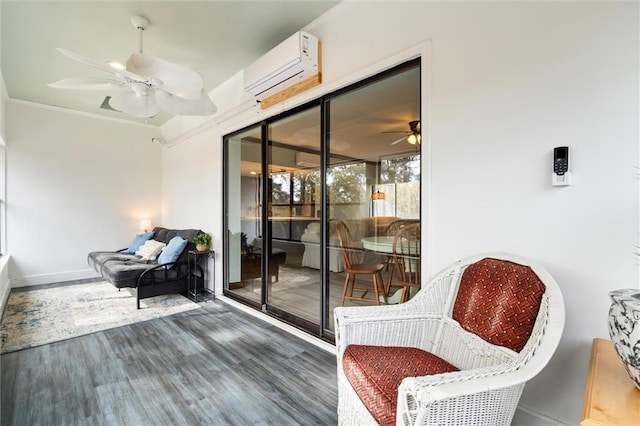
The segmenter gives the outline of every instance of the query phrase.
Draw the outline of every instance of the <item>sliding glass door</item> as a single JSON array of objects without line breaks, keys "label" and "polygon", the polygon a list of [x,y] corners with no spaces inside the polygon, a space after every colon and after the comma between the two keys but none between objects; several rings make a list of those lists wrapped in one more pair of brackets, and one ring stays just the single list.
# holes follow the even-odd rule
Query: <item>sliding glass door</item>
[{"label": "sliding glass door", "polygon": [[254,306],[260,306],[262,302],[262,284],[263,268],[261,256],[263,225],[262,221],[263,179],[263,163],[261,126],[255,126],[225,139],[225,147],[225,219],[227,231],[225,242],[225,290],[230,292],[236,297]]},{"label": "sliding glass door", "polygon": [[[367,80],[233,134],[225,138],[225,169],[226,257],[225,294],[249,304],[330,341],[333,337],[333,310],[336,306],[400,302],[401,287],[393,267],[393,241],[397,231],[408,224],[420,223],[421,148],[419,59]],[[377,299],[373,297],[372,276],[364,274],[355,277],[356,292],[345,291],[346,273],[344,238],[341,232],[349,234],[349,251],[359,262],[384,265],[379,275],[383,287]]]},{"label": "sliding glass door", "polygon": [[[402,293],[398,287],[392,261],[395,232],[403,226],[420,221],[420,135],[418,129],[412,130],[410,123],[420,123],[420,67],[411,67],[376,81],[337,94],[327,101],[329,128],[327,176],[327,216],[331,231],[328,243],[330,254],[341,251],[340,240],[349,242],[348,252],[351,261],[363,265],[363,269],[371,270],[376,265],[385,265],[379,274],[356,274],[352,283],[346,283],[345,264],[331,277],[329,289],[329,314],[337,306],[350,306],[378,303],[398,303]],[[377,301],[374,280],[382,282],[384,295],[380,290]],[[332,315],[327,324],[333,326]]]},{"label": "sliding glass door", "polygon": [[269,267],[270,273],[267,283],[266,309],[280,316],[295,317],[311,328],[317,328],[320,323],[321,282],[320,265],[321,260],[320,221],[320,201],[322,190],[320,179],[320,147],[321,143],[320,120],[320,107],[316,106],[274,121],[268,125],[268,196],[269,204],[268,225],[271,230]]}]

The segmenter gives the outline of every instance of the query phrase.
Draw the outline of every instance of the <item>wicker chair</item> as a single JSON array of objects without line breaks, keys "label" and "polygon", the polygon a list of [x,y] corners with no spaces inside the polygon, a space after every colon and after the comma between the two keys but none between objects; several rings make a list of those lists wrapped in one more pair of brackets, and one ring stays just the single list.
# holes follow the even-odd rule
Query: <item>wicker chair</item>
[{"label": "wicker chair", "polygon": [[367,307],[338,307],[334,310],[338,367],[338,416],[340,425],[509,425],[525,384],[546,365],[558,345],[564,325],[564,306],[561,292],[552,277],[541,267],[515,255],[493,253],[460,260],[443,271],[423,286],[413,299],[403,304]]}]

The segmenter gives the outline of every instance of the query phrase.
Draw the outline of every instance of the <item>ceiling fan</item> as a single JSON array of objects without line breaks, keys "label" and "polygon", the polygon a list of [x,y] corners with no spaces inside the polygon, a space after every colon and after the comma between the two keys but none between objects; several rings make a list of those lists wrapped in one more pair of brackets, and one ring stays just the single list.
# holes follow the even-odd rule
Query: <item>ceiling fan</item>
[{"label": "ceiling fan", "polygon": [[381,133],[396,133],[400,132],[405,134],[404,136],[390,143],[390,145],[394,145],[399,143],[405,141],[413,145],[418,145],[421,143],[420,124],[420,120],[409,121],[409,130],[401,131],[387,131]]},{"label": "ceiling fan", "polygon": [[47,85],[53,88],[91,90],[116,90],[123,91],[109,98],[108,103],[111,108],[140,118],[150,118],[162,111],[175,115],[212,115],[217,109],[203,88],[202,78],[195,72],[185,67],[143,53],[143,32],[150,24],[149,20],[142,16],[133,15],[130,22],[139,32],[139,53],[133,53],[124,65],[115,62],[101,63],[66,49],[56,48],[61,54],[73,60],[113,74],[118,79],[98,78],[68,78]]}]

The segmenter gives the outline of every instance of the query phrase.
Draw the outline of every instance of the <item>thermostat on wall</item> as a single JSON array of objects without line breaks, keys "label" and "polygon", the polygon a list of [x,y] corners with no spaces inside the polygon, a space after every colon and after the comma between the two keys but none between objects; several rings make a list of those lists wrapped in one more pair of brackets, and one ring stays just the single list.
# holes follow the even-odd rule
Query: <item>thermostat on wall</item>
[{"label": "thermostat on wall", "polygon": [[571,185],[571,173],[569,169],[569,147],[566,146],[554,148],[553,164],[552,185],[555,186],[566,186]]}]

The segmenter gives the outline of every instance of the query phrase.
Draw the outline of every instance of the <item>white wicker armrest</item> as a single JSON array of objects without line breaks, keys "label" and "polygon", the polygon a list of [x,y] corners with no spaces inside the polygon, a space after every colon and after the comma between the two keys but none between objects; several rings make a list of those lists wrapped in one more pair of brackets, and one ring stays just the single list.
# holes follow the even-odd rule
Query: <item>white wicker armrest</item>
[{"label": "white wicker armrest", "polygon": [[460,277],[460,269],[440,274],[424,285],[415,297],[406,303],[395,305],[356,307],[337,307],[334,310],[337,352],[339,359],[347,346],[351,344],[359,344],[385,346],[407,346],[430,350],[434,341],[438,325],[437,320],[441,319],[443,314],[450,304],[447,300],[453,295],[452,289],[457,287],[451,283]]},{"label": "white wicker armrest", "polygon": [[384,319],[413,312],[422,312],[423,310],[417,307],[412,307],[411,301],[403,304],[374,306],[361,306],[339,307],[334,308],[334,313],[336,320],[344,318],[354,319],[363,318],[363,319],[380,318]]},{"label": "white wicker armrest", "polygon": [[[508,405],[514,411],[526,382],[517,370],[509,372],[501,372],[499,366],[495,366],[461,372],[440,374],[432,376],[409,378],[403,380],[398,389],[398,403],[396,424],[411,425],[432,424],[425,419],[431,417],[441,418],[436,424],[448,423],[457,418],[455,409],[452,413],[451,407],[465,407],[465,416],[475,418],[474,410],[489,411],[506,409]],[[464,424],[476,424],[476,420],[470,421]]]},{"label": "white wicker armrest", "polygon": [[354,344],[364,345],[413,347],[425,350],[430,350],[434,343],[438,328],[441,322],[439,315],[412,315],[386,317],[382,320],[375,318],[359,318],[355,319],[347,318],[336,321],[336,341],[338,358],[341,357],[347,346]]},{"label": "white wicker armrest", "polygon": [[453,293],[452,288],[452,281],[458,278],[460,274],[459,270],[454,272],[442,273],[426,283],[414,298],[405,303],[396,305],[374,306],[340,307],[335,307],[334,312],[336,322],[341,321],[345,318],[353,320],[359,318],[368,319],[375,318],[383,321],[389,318],[399,316],[416,314],[416,313],[432,315],[433,314],[439,315],[444,311],[446,303],[446,299],[451,297]]},{"label": "white wicker armrest", "polygon": [[412,413],[409,417],[415,417],[415,413],[428,410],[430,406],[436,403],[479,394],[497,392],[507,390],[507,393],[512,393],[516,403],[528,378],[524,376],[516,369],[512,371],[504,371],[502,366],[493,366],[471,370],[420,377],[410,377],[403,380],[398,389],[398,409],[397,418],[407,418],[406,414]]},{"label": "white wicker armrest", "polygon": [[443,398],[448,398],[501,388],[518,384],[527,381],[520,375],[514,375],[510,377],[508,373],[517,370],[515,363],[507,363],[493,366],[433,375],[416,377],[410,377],[403,379],[398,392],[410,394],[417,400],[427,404]]}]

